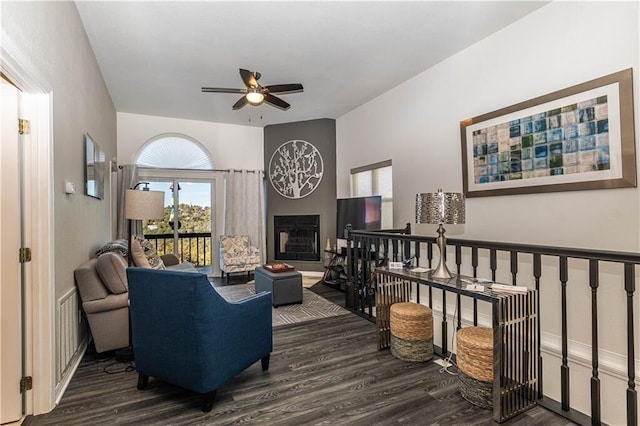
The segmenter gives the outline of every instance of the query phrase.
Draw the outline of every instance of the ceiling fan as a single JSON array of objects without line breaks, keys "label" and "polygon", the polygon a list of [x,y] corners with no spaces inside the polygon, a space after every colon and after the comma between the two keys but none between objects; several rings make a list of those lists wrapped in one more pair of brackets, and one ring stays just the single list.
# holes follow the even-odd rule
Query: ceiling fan
[{"label": "ceiling fan", "polygon": [[247,89],[213,88],[215,87],[202,87],[202,92],[213,93],[232,93],[245,94],[232,107],[233,110],[237,110],[243,107],[248,103],[255,106],[260,105],[264,102],[275,107],[285,110],[289,109],[290,105],[282,99],[273,95],[273,93],[285,94],[302,92],[304,87],[300,84],[281,84],[265,86],[261,86],[258,81],[262,75],[258,72],[254,72],[244,69],[239,69],[240,75]]}]

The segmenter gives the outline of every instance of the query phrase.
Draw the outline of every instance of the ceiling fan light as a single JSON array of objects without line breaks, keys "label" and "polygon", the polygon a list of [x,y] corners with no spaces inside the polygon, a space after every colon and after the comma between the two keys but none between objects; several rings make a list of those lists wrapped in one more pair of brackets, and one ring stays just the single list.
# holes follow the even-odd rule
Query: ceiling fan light
[{"label": "ceiling fan light", "polygon": [[253,105],[257,105],[261,104],[264,100],[264,94],[258,91],[251,91],[246,94],[246,98],[249,103]]}]

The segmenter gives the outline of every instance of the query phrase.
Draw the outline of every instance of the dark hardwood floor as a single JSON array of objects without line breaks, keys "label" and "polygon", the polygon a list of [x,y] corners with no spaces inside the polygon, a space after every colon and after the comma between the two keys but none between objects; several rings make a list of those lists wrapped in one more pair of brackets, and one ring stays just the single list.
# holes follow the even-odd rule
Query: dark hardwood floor
[{"label": "dark hardwood floor", "polygon": [[[432,362],[421,364],[405,363],[393,357],[389,351],[378,351],[374,324],[356,315],[346,315],[274,328],[274,346],[269,371],[263,372],[258,362],[220,388],[212,412],[204,414],[200,409],[202,396],[150,378],[147,390],[136,390],[137,374],[128,365],[86,356],[72,380],[59,406],[49,414],[27,418],[25,425],[221,425],[232,424],[311,425],[321,424],[340,425],[492,425],[491,411],[477,408],[463,399],[457,391],[457,377],[439,372],[440,367]],[[510,425],[564,425],[572,423],[540,407],[536,407],[503,424]],[[344,294],[319,283],[312,289],[344,302]]]}]

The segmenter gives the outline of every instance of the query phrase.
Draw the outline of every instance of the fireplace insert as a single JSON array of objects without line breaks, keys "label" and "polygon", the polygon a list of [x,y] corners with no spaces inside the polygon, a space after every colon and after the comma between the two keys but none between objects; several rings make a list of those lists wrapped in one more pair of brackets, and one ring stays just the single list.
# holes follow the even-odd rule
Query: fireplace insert
[{"label": "fireplace insert", "polygon": [[274,244],[275,249],[274,252],[276,260],[295,260],[320,261],[320,246],[319,215],[292,215],[290,216],[274,216],[274,235],[275,239]]}]

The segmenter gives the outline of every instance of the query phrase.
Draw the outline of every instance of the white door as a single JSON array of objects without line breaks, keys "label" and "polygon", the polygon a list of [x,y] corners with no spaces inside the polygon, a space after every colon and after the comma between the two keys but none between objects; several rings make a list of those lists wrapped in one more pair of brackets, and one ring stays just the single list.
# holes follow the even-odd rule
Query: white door
[{"label": "white door", "polygon": [[0,419],[2,424],[19,420],[22,414],[22,399],[19,386],[22,375],[22,312],[21,289],[21,267],[19,261],[19,251],[21,243],[20,160],[18,141],[18,125],[19,91],[0,77],[0,134],[0,290],[0,314],[1,318],[0,339],[0,362],[1,366],[0,377]]}]

